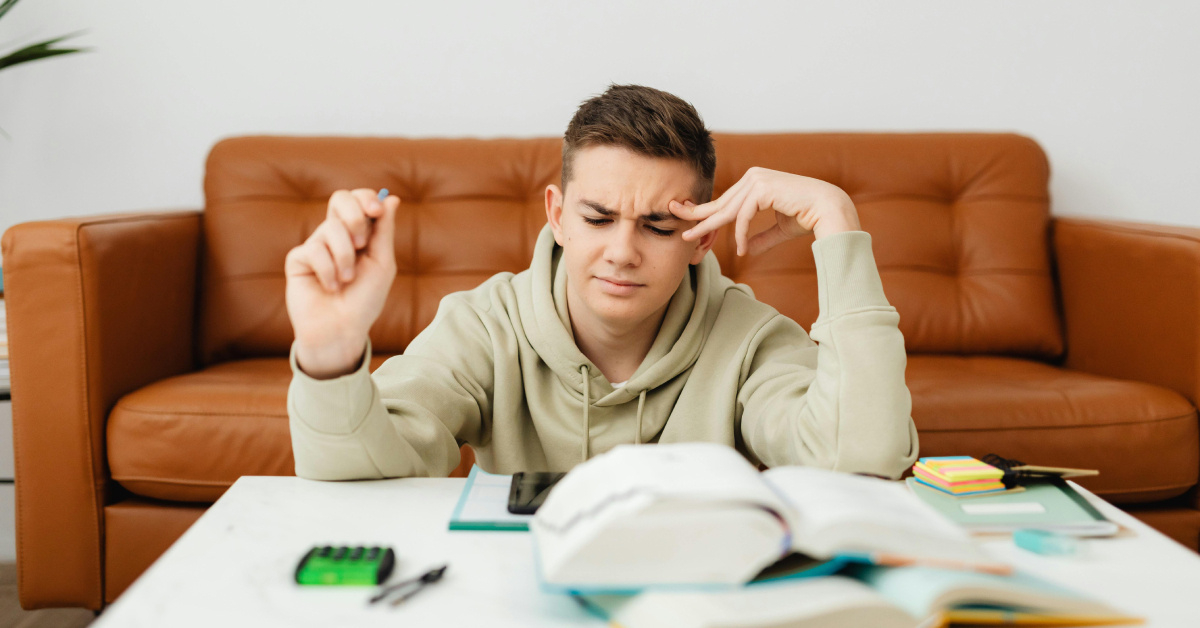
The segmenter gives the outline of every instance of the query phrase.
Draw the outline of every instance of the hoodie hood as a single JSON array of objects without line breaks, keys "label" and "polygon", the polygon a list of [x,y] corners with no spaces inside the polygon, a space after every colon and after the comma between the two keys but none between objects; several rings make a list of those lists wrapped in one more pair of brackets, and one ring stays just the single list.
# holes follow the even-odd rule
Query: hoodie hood
[{"label": "hoodie hood", "polygon": [[567,272],[562,260],[563,249],[555,241],[548,224],[539,234],[530,268],[532,294],[523,295],[520,309],[523,327],[530,343],[549,367],[565,385],[581,395],[588,394],[592,404],[599,407],[624,404],[678,376],[693,365],[703,349],[705,339],[719,310],[724,290],[736,286],[721,274],[718,262],[710,251],[698,265],[690,266],[669,304],[658,334],[642,364],[622,387],[615,389],[600,371],[579,349],[575,343],[567,307]]}]

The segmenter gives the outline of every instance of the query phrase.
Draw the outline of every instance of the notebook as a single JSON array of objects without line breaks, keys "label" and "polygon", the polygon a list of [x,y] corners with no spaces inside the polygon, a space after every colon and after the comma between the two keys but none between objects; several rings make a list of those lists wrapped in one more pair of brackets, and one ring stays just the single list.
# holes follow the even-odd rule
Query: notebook
[{"label": "notebook", "polygon": [[528,531],[532,515],[521,515],[510,513],[507,508],[512,476],[488,473],[477,466],[473,466],[449,522],[449,531]]},{"label": "notebook", "polygon": [[631,596],[583,595],[576,598],[593,615],[625,628],[644,628],[669,625],[678,628],[830,628],[846,626],[869,626],[873,628],[923,628],[956,623],[982,625],[1080,626],[1142,623],[1141,619],[1060,586],[1020,572],[1010,577],[975,572],[921,567],[885,567],[854,566],[842,573],[828,577],[758,584],[722,591],[654,591]]},{"label": "notebook", "polygon": [[911,491],[946,517],[973,532],[1009,532],[1023,528],[1039,528],[1077,536],[1110,536],[1118,533],[1119,527],[1107,519],[1081,495],[1063,480],[1059,479],[1029,484],[1023,492],[992,495],[985,495],[962,499],[926,486],[910,477],[906,482]]}]

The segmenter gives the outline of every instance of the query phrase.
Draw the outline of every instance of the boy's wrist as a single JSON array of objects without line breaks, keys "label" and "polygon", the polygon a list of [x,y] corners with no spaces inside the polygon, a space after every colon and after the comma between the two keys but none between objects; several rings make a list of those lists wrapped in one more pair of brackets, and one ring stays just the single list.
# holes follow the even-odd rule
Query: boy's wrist
[{"label": "boy's wrist", "polygon": [[366,345],[366,339],[354,343],[336,344],[327,343],[313,344],[296,339],[295,356],[297,365],[304,374],[314,379],[323,380],[332,379],[352,373],[362,366]]},{"label": "boy's wrist", "polygon": [[819,217],[813,227],[814,238],[818,239],[839,233],[851,231],[861,231],[861,226],[858,219],[857,211],[850,197],[839,189],[829,200],[829,210]]}]

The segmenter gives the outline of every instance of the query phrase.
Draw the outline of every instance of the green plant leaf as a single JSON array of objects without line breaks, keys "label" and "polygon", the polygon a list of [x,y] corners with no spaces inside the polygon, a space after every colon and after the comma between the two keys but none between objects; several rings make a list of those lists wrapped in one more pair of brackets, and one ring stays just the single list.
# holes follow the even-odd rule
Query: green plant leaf
[{"label": "green plant leaf", "polygon": [[0,5],[0,19],[6,13],[15,5],[18,0],[4,0]]},{"label": "green plant leaf", "polygon": [[91,50],[87,48],[51,48],[54,44],[83,33],[85,31],[81,31],[24,47],[0,58],[0,70],[11,66],[54,56],[69,54]]}]

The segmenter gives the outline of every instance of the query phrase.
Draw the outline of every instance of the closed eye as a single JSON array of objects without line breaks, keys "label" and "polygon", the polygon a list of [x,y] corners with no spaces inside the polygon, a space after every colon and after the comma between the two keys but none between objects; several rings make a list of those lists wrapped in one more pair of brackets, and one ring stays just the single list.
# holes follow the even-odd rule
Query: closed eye
[{"label": "closed eye", "polygon": [[647,225],[646,228],[653,233],[660,236],[668,237],[674,234],[676,232],[673,230],[666,230],[657,228]]},{"label": "closed eye", "polygon": [[[649,225],[645,225],[645,228],[653,234],[662,237],[669,237],[675,234],[675,230],[661,229]],[[601,226],[606,225],[612,222],[612,219],[602,218],[594,218],[583,216],[583,220],[588,224],[594,226]]]}]

